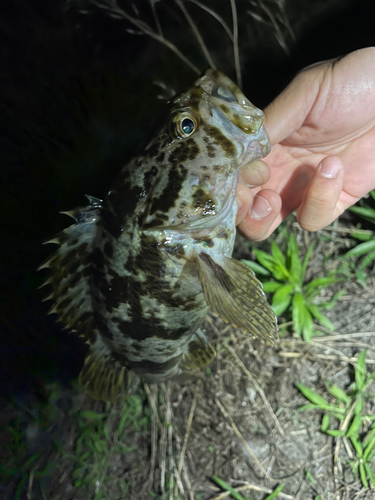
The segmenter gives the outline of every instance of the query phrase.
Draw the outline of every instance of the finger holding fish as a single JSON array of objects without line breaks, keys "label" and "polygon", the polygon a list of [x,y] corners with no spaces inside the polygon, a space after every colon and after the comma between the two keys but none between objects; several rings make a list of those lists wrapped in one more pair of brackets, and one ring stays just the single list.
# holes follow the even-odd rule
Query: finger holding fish
[{"label": "finger holding fish", "polygon": [[245,237],[254,241],[259,241],[267,237],[281,209],[281,198],[275,191],[268,189],[262,189],[262,185],[266,184],[270,177],[270,170],[267,164],[263,160],[258,160],[247,164],[241,169],[236,194],[237,210],[236,222],[237,228]]}]

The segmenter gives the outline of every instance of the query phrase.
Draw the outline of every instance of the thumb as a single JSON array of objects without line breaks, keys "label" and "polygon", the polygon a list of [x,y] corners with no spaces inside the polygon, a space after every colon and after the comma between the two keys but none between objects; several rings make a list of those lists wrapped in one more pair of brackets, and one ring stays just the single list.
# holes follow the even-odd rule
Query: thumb
[{"label": "thumb", "polygon": [[340,215],[344,210],[339,201],[343,186],[344,178],[344,169],[343,164],[340,158],[333,156],[326,156],[318,166],[313,177],[310,182],[305,191],[303,199],[297,213],[297,219],[300,225],[305,229],[311,231],[316,231],[328,225]]},{"label": "thumb", "polygon": [[295,132],[300,129],[310,112],[316,101],[321,86],[326,64],[324,64],[312,68],[304,70],[295,77],[292,81],[264,110],[265,116],[265,126],[271,141],[272,145],[276,144],[285,140]]}]

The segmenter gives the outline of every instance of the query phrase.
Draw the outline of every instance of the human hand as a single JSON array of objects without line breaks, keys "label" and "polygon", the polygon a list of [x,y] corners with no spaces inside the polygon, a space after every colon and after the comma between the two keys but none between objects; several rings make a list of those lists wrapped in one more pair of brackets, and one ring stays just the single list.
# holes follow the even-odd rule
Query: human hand
[{"label": "human hand", "polygon": [[[259,161],[248,165],[242,170],[236,196],[238,205],[237,222],[239,231],[248,239],[261,240],[269,236],[287,215],[297,209],[297,220],[304,229],[314,231],[326,226],[338,217],[342,212],[375,187],[375,46],[356,51],[342,58],[313,65],[300,72],[286,88],[265,110],[265,124],[273,146],[265,162]],[[248,185],[258,186],[251,191]]]}]

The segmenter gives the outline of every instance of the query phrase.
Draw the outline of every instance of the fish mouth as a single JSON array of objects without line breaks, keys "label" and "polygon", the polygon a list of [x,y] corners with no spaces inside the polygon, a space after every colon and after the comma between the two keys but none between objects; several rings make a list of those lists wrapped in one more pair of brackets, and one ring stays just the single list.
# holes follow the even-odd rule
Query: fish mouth
[{"label": "fish mouth", "polygon": [[264,127],[264,113],[250,102],[237,85],[229,78],[224,74],[218,70],[209,69],[202,77],[195,82],[195,85],[203,90],[209,98],[216,110],[217,119],[222,116],[221,122],[225,126],[225,120],[229,121],[230,125],[234,126],[243,133],[254,138],[249,145],[252,150],[257,141],[256,149],[261,157],[266,156],[270,150],[270,142]]}]

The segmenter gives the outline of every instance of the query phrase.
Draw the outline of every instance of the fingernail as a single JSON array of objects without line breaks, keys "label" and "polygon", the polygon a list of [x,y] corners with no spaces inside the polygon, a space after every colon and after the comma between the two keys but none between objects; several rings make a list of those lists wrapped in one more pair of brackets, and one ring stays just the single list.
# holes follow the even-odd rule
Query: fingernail
[{"label": "fingernail", "polygon": [[260,196],[255,196],[254,199],[253,205],[250,211],[250,216],[254,219],[259,220],[264,218],[272,211],[272,207],[271,206],[268,202],[267,200]]},{"label": "fingernail", "polygon": [[334,178],[338,174],[341,169],[341,164],[337,161],[332,161],[332,160],[323,164],[322,162],[321,162],[318,167],[322,176],[325,178]]}]

